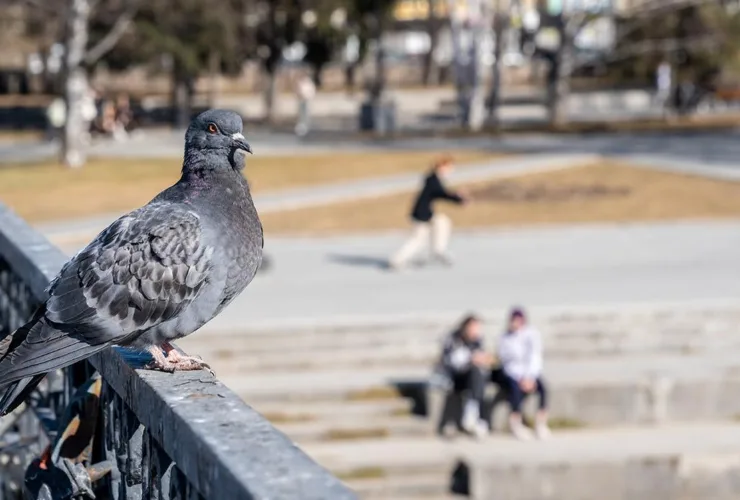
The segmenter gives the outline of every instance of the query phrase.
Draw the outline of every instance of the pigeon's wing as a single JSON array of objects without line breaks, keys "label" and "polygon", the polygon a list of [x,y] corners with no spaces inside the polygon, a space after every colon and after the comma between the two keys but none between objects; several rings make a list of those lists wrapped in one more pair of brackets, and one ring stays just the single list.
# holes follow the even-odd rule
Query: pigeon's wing
[{"label": "pigeon's wing", "polygon": [[157,203],[146,206],[119,219],[106,229],[88,246],[67,263],[49,288],[50,298],[34,320],[17,331],[0,361],[0,386],[71,364],[113,344],[122,343],[143,331],[173,318],[196,297],[209,276],[213,249],[202,243],[199,216],[180,205]]}]

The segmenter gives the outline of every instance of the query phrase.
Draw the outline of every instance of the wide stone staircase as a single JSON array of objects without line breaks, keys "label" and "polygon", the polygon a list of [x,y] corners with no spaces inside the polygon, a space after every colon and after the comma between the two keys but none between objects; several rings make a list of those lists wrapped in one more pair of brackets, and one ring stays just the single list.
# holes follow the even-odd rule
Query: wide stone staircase
[{"label": "wide stone staircase", "polygon": [[[441,338],[456,322],[426,321],[301,330],[261,331],[201,332],[180,342],[185,351],[203,356],[214,368],[218,376],[306,451],[340,477],[364,499],[440,499],[461,498],[521,500],[548,499],[740,499],[740,302],[718,302],[710,304],[670,304],[534,311],[533,321],[543,333],[546,353],[545,370],[551,393],[552,439],[545,442],[517,442],[505,432],[506,405],[498,405],[493,413],[494,434],[479,441],[458,433],[442,439],[434,433],[443,395],[426,387],[433,363],[438,355]],[[503,312],[486,315],[486,341],[491,348],[504,322]]]}]

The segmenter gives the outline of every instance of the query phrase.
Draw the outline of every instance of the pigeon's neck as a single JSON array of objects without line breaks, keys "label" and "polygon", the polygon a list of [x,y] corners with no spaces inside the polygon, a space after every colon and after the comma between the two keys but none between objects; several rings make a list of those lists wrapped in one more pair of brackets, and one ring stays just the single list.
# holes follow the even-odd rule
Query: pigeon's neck
[{"label": "pigeon's neck", "polygon": [[197,150],[189,149],[185,151],[185,155],[182,170],[183,175],[191,173],[197,174],[198,172],[205,173],[212,171],[216,172],[224,170],[233,170],[234,166],[230,157],[222,152],[203,150]]},{"label": "pigeon's neck", "polygon": [[182,173],[179,184],[184,193],[188,193],[186,197],[193,200],[198,199],[206,199],[222,197],[224,191],[237,194],[237,197],[243,197],[251,201],[248,183],[241,171],[234,169],[228,160],[223,160],[220,164],[210,157],[206,162],[184,162]]},{"label": "pigeon's neck", "polygon": [[241,173],[227,165],[221,168],[207,168],[203,169],[193,168],[184,168],[181,177],[180,182],[185,184],[191,189],[198,191],[209,191],[221,185],[227,186],[240,185],[247,189],[246,180]]},{"label": "pigeon's neck", "polygon": [[253,211],[253,204],[248,183],[240,168],[233,165],[234,160],[226,155],[198,151],[190,153],[186,152],[182,170],[182,175],[176,189],[190,202],[211,205],[235,204],[247,211]]}]

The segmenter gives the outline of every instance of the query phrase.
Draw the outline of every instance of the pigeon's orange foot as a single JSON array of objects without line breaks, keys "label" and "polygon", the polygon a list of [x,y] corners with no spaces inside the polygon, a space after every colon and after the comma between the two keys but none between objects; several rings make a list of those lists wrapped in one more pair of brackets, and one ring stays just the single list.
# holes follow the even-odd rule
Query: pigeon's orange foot
[{"label": "pigeon's orange foot", "polygon": [[169,344],[165,344],[164,348],[167,353],[165,357],[160,346],[153,346],[148,349],[155,360],[146,367],[149,369],[159,370],[168,372],[183,371],[205,370],[214,376],[215,374],[211,367],[199,357],[183,355]]}]

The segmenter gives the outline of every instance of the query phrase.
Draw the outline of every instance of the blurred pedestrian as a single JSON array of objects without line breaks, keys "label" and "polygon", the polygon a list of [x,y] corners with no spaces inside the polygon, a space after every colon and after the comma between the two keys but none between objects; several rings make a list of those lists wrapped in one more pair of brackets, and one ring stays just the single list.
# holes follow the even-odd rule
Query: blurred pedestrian
[{"label": "blurred pedestrian", "polygon": [[452,261],[447,252],[447,248],[451,231],[451,221],[445,214],[435,214],[433,205],[436,200],[447,200],[460,204],[465,203],[469,200],[460,192],[450,191],[443,185],[442,180],[454,170],[453,159],[449,156],[444,156],[435,163],[433,169],[425,178],[423,187],[417,196],[412,209],[411,218],[413,222],[412,232],[408,239],[398,251],[389,259],[389,269],[401,269],[416,254],[429,243],[431,244],[432,259],[446,265],[451,265]]},{"label": "blurred pedestrian", "polygon": [[468,315],[460,324],[456,330],[451,333],[444,343],[442,355],[442,364],[452,383],[453,390],[457,393],[463,393],[465,397],[461,422],[464,430],[479,437],[484,436],[488,431],[488,423],[481,418],[481,409],[484,397],[485,387],[491,378],[491,367],[493,363],[493,356],[484,350],[482,341],[481,322],[475,315]]},{"label": "blurred pedestrian", "polygon": [[115,128],[115,107],[114,103],[111,99],[107,98],[102,101],[101,108],[101,112],[98,118],[99,120],[99,131],[106,136],[113,136]]},{"label": "blurred pedestrian", "polygon": [[92,136],[102,132],[102,125],[103,107],[105,102],[100,93],[95,89],[90,87],[85,95],[82,111],[84,120],[88,124],[86,141],[87,139],[88,143]]},{"label": "blurred pedestrian", "polygon": [[303,137],[308,134],[310,127],[310,104],[316,93],[316,88],[314,83],[307,73],[302,73],[299,77],[296,83],[296,95],[298,99],[298,117],[295,129],[296,136]]},{"label": "blurred pedestrian", "polygon": [[61,130],[66,121],[66,105],[64,99],[59,96],[54,98],[48,107],[46,112],[47,122],[47,140],[52,141],[60,137],[61,135]]},{"label": "blurred pedestrian", "polygon": [[511,412],[509,422],[511,431],[518,439],[529,440],[533,437],[531,431],[524,425],[522,415],[522,402],[527,394],[536,393],[539,397],[539,408],[535,421],[535,431],[538,438],[545,439],[550,435],[547,418],[547,389],[542,377],[543,365],[543,351],[540,332],[528,324],[525,312],[520,308],[515,308],[511,311],[506,331],[501,337],[498,348],[498,358],[503,370],[503,388],[506,392],[511,406]]},{"label": "blurred pedestrian", "polygon": [[116,141],[122,141],[128,139],[128,132],[133,118],[130,102],[130,97],[126,94],[120,94],[116,97],[113,136]]},{"label": "blurred pedestrian", "polygon": [[656,72],[656,89],[655,98],[656,104],[660,107],[661,112],[665,114],[670,103],[672,83],[672,70],[670,65],[667,61],[663,61],[659,65]]}]

